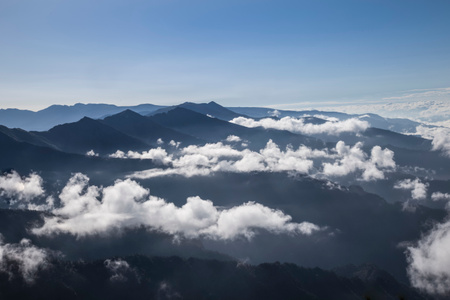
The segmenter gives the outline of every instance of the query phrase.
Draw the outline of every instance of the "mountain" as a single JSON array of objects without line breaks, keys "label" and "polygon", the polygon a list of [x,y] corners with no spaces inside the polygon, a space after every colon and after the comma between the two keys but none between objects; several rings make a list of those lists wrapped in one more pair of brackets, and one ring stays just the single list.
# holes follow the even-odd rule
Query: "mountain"
[{"label": "mountain", "polygon": [[163,126],[153,121],[149,118],[141,115],[129,109],[122,112],[104,119],[101,122],[132,137],[139,139],[150,145],[157,145],[157,140],[161,138],[163,141],[168,142],[172,140],[180,142],[184,145],[199,144],[203,142],[199,139]]},{"label": "mountain", "polygon": [[105,154],[113,153],[117,150],[129,151],[127,150],[148,150],[149,145],[135,138],[129,136],[99,121],[86,117],[79,121],[56,126],[48,131],[44,132],[34,132],[34,134],[45,138],[53,144],[56,148],[66,152],[85,154],[85,153],[93,149],[95,153]]},{"label": "mountain", "polygon": [[163,108],[155,111],[148,115],[155,115],[160,113],[164,113],[172,110],[178,107],[188,109],[192,111],[197,112],[201,114],[206,115],[223,120],[228,121],[240,116],[245,116],[234,112],[220,105],[213,101],[207,103],[201,103],[199,104],[190,102],[186,102],[180,105]]},{"label": "mountain", "polygon": [[324,144],[315,139],[286,131],[260,128],[249,128],[218,119],[209,117],[205,115],[184,108],[178,107],[165,113],[162,113],[149,117],[154,121],[162,125],[193,136],[202,139],[213,142],[217,142],[225,140],[228,136],[233,135],[238,136],[243,140],[250,142],[249,147],[252,149],[262,149],[270,139],[283,147],[290,144],[296,147],[302,144],[309,145],[324,146]]},{"label": "mountain", "polygon": [[22,174],[26,174],[32,171],[49,172],[55,175],[56,179],[63,173],[82,172],[89,173],[94,171],[100,176],[104,176],[108,177],[114,174],[139,169],[147,169],[154,166],[151,160],[140,161],[136,160],[104,159],[104,158],[61,152],[53,148],[39,146],[24,142],[18,141],[2,132],[0,132],[0,160],[1,171],[12,169],[19,171]]},{"label": "mountain", "polygon": [[17,128],[11,129],[0,125],[0,132],[10,137],[16,141],[21,142],[26,142],[34,145],[48,147],[53,147],[52,144],[43,137],[33,133]]},{"label": "mountain", "polygon": [[7,274],[0,274],[0,294],[2,298],[15,299],[183,299],[300,299],[308,300],[329,299],[351,300],[366,299],[405,299],[414,300],[425,299],[414,290],[396,282],[390,285],[382,285],[357,278],[348,278],[339,276],[332,272],[316,268],[312,269],[299,267],[293,264],[267,263],[254,266],[232,261],[205,260],[192,258],[184,259],[177,257],[149,257],[136,255],[125,257],[117,257],[106,260],[67,262],[69,261],[52,261],[50,268],[38,271],[39,276],[32,285],[24,285],[18,277],[8,280]]},{"label": "mountain", "polygon": [[54,105],[39,111],[35,112],[27,110],[9,109],[0,109],[0,124],[4,125],[11,128],[21,128],[26,130],[45,131],[57,125],[71,122],[75,122],[85,117],[89,117],[95,119],[118,113],[124,110],[129,109],[142,114],[146,114],[163,107],[161,106],[150,104],[143,104],[135,106],[118,106],[106,104],[84,104],[78,103],[72,106],[62,105]]}]

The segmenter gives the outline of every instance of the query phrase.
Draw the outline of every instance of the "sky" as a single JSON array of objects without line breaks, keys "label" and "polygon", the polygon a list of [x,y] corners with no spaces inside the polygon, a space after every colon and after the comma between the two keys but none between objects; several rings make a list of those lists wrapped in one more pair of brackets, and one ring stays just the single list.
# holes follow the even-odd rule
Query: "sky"
[{"label": "sky", "polygon": [[[331,104],[358,104],[389,100],[394,102],[415,91],[441,91],[450,87],[450,2],[446,0],[421,1],[415,0],[280,0],[276,1],[254,0],[201,1],[197,0],[94,0],[0,0],[0,108],[42,109],[52,104],[97,103],[110,103],[120,105],[133,105],[143,103],[170,105],[187,101],[196,102],[215,101],[226,106],[269,106],[273,107],[324,106]],[[450,92],[439,99],[450,102]]]}]

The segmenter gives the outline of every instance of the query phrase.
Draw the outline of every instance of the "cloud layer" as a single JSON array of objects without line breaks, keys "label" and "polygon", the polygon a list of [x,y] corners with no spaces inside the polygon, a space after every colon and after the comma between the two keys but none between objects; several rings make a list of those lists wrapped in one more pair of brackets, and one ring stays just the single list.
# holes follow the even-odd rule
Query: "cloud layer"
[{"label": "cloud layer", "polygon": [[188,197],[185,205],[178,207],[160,198],[149,195],[149,190],[142,187],[136,182],[129,179],[116,181],[114,185],[103,188],[88,185],[89,177],[79,173],[71,178],[60,194],[61,206],[53,210],[54,217],[46,217],[43,227],[33,229],[33,233],[40,235],[50,235],[56,233],[68,233],[79,236],[89,235],[99,233],[108,233],[113,230],[144,226],[177,236],[182,236],[190,238],[203,237],[214,239],[232,240],[240,237],[251,238],[259,228],[274,233],[302,234],[309,235],[320,229],[317,225],[307,222],[297,223],[291,222],[291,217],[278,210],[270,208],[254,202],[250,202],[234,207],[223,209],[216,207],[211,200],[204,200],[198,197]]},{"label": "cloud layer", "polygon": [[361,120],[357,118],[353,118],[342,121],[335,119],[327,119],[325,123],[319,124],[305,123],[303,118],[285,117],[279,120],[270,118],[266,118],[259,120],[255,120],[250,118],[238,117],[230,121],[230,122],[247,127],[258,127],[271,128],[281,130],[286,130],[295,133],[310,135],[317,134],[338,135],[345,132],[349,132],[356,133],[364,131],[370,126],[368,122]]},{"label": "cloud layer", "polygon": [[[238,150],[229,145],[221,143],[208,144],[201,146],[194,145],[179,149],[179,151],[169,155],[164,149],[159,148],[140,153],[133,152],[121,153],[121,158],[153,158],[155,161],[167,166],[163,168],[155,168],[134,173],[130,178],[148,178],[173,175],[179,175],[187,177],[196,176],[206,176],[214,172],[234,172],[238,173],[249,172],[289,172],[307,174],[323,178],[346,176],[353,173],[361,174],[360,180],[367,181],[385,179],[385,172],[395,169],[394,153],[388,149],[382,149],[378,146],[373,147],[369,156],[362,149],[362,144],[358,143],[352,147],[341,141],[337,143],[335,148],[318,150],[302,146],[296,149],[289,147],[282,151],[271,139],[261,151],[252,151],[248,149]],[[152,151],[159,154],[148,155]]]}]

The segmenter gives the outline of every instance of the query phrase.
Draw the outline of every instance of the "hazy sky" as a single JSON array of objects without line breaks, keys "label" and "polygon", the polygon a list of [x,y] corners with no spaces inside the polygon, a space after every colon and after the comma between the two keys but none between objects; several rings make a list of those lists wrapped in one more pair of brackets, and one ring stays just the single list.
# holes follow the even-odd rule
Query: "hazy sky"
[{"label": "hazy sky", "polygon": [[0,0],[0,108],[13,107],[37,109],[53,104],[72,104],[78,102],[104,102],[122,105],[143,103],[174,104],[186,101],[201,102],[213,100],[227,106],[258,106],[307,102],[312,103],[365,101],[397,96],[418,89],[431,90],[450,87],[450,1],[382,0],[307,0],[247,1],[149,0],[145,1],[121,0],[90,1],[80,0]]}]

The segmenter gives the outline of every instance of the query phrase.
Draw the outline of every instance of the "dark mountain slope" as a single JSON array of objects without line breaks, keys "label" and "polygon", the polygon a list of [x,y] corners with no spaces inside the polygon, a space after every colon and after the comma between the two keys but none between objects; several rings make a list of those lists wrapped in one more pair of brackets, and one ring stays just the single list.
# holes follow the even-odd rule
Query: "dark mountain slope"
[{"label": "dark mountain slope", "polygon": [[43,137],[50,141],[54,146],[63,151],[67,152],[84,154],[88,151],[93,150],[98,153],[105,154],[112,153],[118,150],[128,151],[129,150],[141,150],[148,149],[149,145],[141,141],[127,135],[113,128],[102,123],[102,122],[85,117],[78,122],[59,125],[46,132],[34,132],[35,134]]},{"label": "dark mountain slope", "polygon": [[[214,260],[184,259],[177,257],[156,257],[132,256],[110,260],[109,265],[106,261],[76,262],[53,261],[53,267],[39,272],[39,277],[33,285],[23,286],[18,278],[9,282],[6,274],[1,274],[0,293],[4,298],[27,299],[221,299],[302,299],[307,300],[330,299],[350,300],[367,299],[402,299],[416,300],[424,298],[410,288],[400,285],[380,285],[354,278],[341,277],[330,271],[302,268],[292,264],[268,263],[255,266]],[[121,267],[114,270],[108,267],[112,261],[122,261]]]},{"label": "dark mountain slope", "polygon": [[43,137],[38,135],[34,133],[29,132],[22,129],[17,128],[11,129],[0,125],[0,132],[1,132],[15,140],[19,142],[26,142],[34,145],[48,147],[53,147],[53,145]]},{"label": "dark mountain slope", "polygon": [[150,119],[130,110],[126,110],[118,114],[106,118],[101,122],[128,135],[139,139],[149,144],[156,145],[159,138],[166,142],[172,140],[183,143],[183,145],[198,144],[202,143],[202,141],[193,137],[163,126],[155,122]]},{"label": "dark mountain slope", "polygon": [[0,170],[14,169],[18,171],[22,174],[27,174],[31,171],[45,171],[61,173],[67,172],[71,173],[76,172],[84,172],[88,173],[94,171],[100,176],[100,173],[106,173],[133,171],[140,169],[141,170],[150,168],[154,166],[151,160],[142,161],[136,160],[107,159],[96,157],[91,157],[83,155],[67,153],[56,150],[52,148],[33,145],[25,142],[20,142],[0,132]]}]

